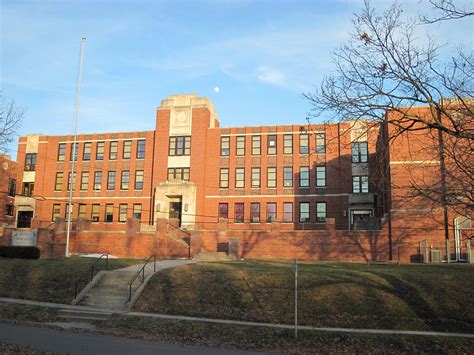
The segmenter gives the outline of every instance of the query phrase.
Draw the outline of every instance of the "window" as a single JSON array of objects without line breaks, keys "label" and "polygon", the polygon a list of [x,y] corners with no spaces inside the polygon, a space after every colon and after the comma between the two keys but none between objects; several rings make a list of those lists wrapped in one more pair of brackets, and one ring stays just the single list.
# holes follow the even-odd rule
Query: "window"
[{"label": "window", "polygon": [[116,141],[112,141],[111,143],[110,141],[109,159],[110,160],[116,160],[118,156],[118,142]]},{"label": "window", "polygon": [[8,188],[7,192],[8,196],[10,196],[14,197],[16,194],[16,179],[11,179],[10,177],[8,184]]},{"label": "window", "polygon": [[142,190],[143,188],[144,177],[144,173],[143,170],[137,170],[135,173],[135,190]]},{"label": "window", "polygon": [[299,141],[299,153],[302,154],[308,154],[309,152],[309,134],[305,133],[304,134],[300,134]]},{"label": "window", "polygon": [[169,155],[172,156],[186,156],[190,155],[191,143],[191,137],[189,136],[182,136],[180,137],[170,137]]},{"label": "window", "polygon": [[60,143],[58,146],[58,155],[57,160],[59,161],[63,161],[65,160],[66,150],[66,143]]},{"label": "window", "polygon": [[76,173],[75,171],[73,175],[71,180],[71,172],[69,172],[68,176],[68,180],[67,191],[70,191],[72,185],[72,191],[75,191],[76,177]]},{"label": "window", "polygon": [[61,217],[61,205],[59,204],[53,204],[52,215],[52,221],[54,222],[56,219]]},{"label": "window", "polygon": [[244,223],[244,203],[235,203],[234,208],[234,223]]},{"label": "window", "polygon": [[105,216],[104,221],[110,223],[108,222],[113,222],[114,206],[113,204],[106,204],[105,209]]},{"label": "window", "polygon": [[284,167],[283,171],[284,175],[284,187],[292,187],[293,185],[293,168],[291,167]]},{"label": "window", "polygon": [[94,174],[94,191],[99,191],[101,190],[102,180],[102,172],[100,171],[96,171]]},{"label": "window", "polygon": [[88,142],[84,143],[83,160],[85,161],[89,161],[91,158],[92,143],[91,142]]},{"label": "window", "polygon": [[189,178],[190,172],[189,174],[190,169],[188,168],[169,168],[168,171],[168,181],[178,180],[189,181],[190,177]]},{"label": "window", "polygon": [[218,218],[228,219],[228,204],[226,203],[219,203],[218,212]]},{"label": "window", "polygon": [[127,218],[127,204],[120,204],[119,207],[119,222],[124,223],[122,222],[126,222]]},{"label": "window", "polygon": [[146,141],[144,140],[138,140],[137,143],[137,156],[136,154],[137,159],[144,159],[145,157],[145,151]]},{"label": "window", "polygon": [[368,146],[367,142],[353,142],[352,145],[352,162],[355,163],[362,163],[367,162],[368,158]]},{"label": "window", "polygon": [[83,190],[88,190],[89,186],[89,172],[82,172],[81,175],[81,182],[80,189]]},{"label": "window", "polygon": [[294,222],[293,221],[293,203],[289,202],[290,203],[284,203],[283,206],[283,222],[288,223]]},{"label": "window", "polygon": [[261,169],[259,168],[251,168],[251,187],[254,188],[259,188],[260,186],[260,181]]},{"label": "window", "polygon": [[86,217],[86,209],[87,205],[85,204],[79,204],[78,213],[78,218],[81,219],[85,219]]},{"label": "window", "polygon": [[353,176],[353,193],[368,193],[369,191],[368,176]]},{"label": "window", "polygon": [[127,190],[129,189],[130,179],[130,172],[128,171],[122,171],[121,174],[121,190]]},{"label": "window", "polygon": [[100,204],[92,204],[91,213],[91,221],[94,222],[98,222],[99,220],[99,218]]},{"label": "window", "polygon": [[304,223],[305,222],[310,222],[310,203],[308,202],[300,202],[299,207],[299,221]]},{"label": "window", "polygon": [[250,218],[250,222],[253,223],[260,223],[260,203],[251,203]]},{"label": "window", "polygon": [[323,166],[316,166],[316,186],[319,187],[326,187],[326,166],[322,165]]},{"label": "window", "polygon": [[141,220],[142,210],[142,204],[133,204],[133,218],[138,219],[136,220]]},{"label": "window", "polygon": [[109,171],[108,174],[107,186],[107,190],[114,190],[115,188],[115,182],[116,172],[114,171]]},{"label": "window", "polygon": [[227,168],[221,168],[220,171],[220,178],[219,187],[222,188],[228,188],[229,186],[229,169]]},{"label": "window", "polygon": [[277,185],[277,168],[275,167],[268,167],[267,170],[267,187],[271,188],[275,188]]},{"label": "window", "polygon": [[326,221],[326,202],[317,202],[316,207],[317,205],[317,211],[316,219],[317,223],[325,223]]},{"label": "window", "polygon": [[63,183],[64,173],[62,172],[58,172],[56,173],[55,182],[55,191],[62,191],[63,187]]},{"label": "window", "polygon": [[300,167],[300,187],[309,187],[310,185],[310,174],[309,167]]},{"label": "window", "polygon": [[316,153],[325,153],[326,149],[325,145],[326,137],[325,133],[316,133]]},{"label": "window", "polygon": [[75,143],[75,146],[74,143],[71,143],[70,157],[70,161],[72,161],[73,160],[73,156],[74,154],[74,159],[76,162],[78,159],[79,147],[79,143]]},{"label": "window", "polygon": [[25,156],[25,165],[24,170],[27,171],[35,171],[36,162],[37,158],[37,154],[35,153],[27,153]]},{"label": "window", "polygon": [[277,154],[277,136],[275,135],[268,135],[267,138],[267,154],[269,155],[273,155]]},{"label": "window", "polygon": [[128,140],[123,142],[123,159],[130,159],[131,157],[132,145],[132,141]]},{"label": "window", "polygon": [[[68,221],[69,219],[70,218],[72,219],[73,217],[73,205],[68,203],[66,205],[65,213],[65,217]],[[70,217],[69,217],[69,211],[71,215]]]},{"label": "window", "polygon": [[236,139],[236,154],[237,156],[241,156],[245,155],[245,141],[246,137],[244,136],[237,136]]},{"label": "window", "polygon": [[274,222],[272,221],[276,220],[276,207],[277,209],[276,203],[267,203],[267,212],[266,221],[269,223]]},{"label": "window", "polygon": [[34,183],[30,182],[26,182],[28,183],[23,183],[22,190],[22,194],[25,196],[31,197],[33,195],[34,187]]},{"label": "window", "polygon": [[9,216],[14,216],[14,205],[8,204],[6,206],[6,215]]},{"label": "window", "polygon": [[235,171],[235,188],[244,188],[245,186],[245,169],[243,168],[236,168]]},{"label": "window", "polygon": [[103,160],[104,158],[104,150],[105,142],[97,142],[96,151],[96,160]]},{"label": "window", "polygon": [[221,137],[221,156],[229,156],[230,152],[230,137],[226,136],[227,137]]},{"label": "window", "polygon": [[260,155],[261,153],[261,136],[252,136],[252,155]]},{"label": "window", "polygon": [[291,134],[285,134],[284,137],[284,149],[283,153],[286,154],[293,154],[293,135]]}]

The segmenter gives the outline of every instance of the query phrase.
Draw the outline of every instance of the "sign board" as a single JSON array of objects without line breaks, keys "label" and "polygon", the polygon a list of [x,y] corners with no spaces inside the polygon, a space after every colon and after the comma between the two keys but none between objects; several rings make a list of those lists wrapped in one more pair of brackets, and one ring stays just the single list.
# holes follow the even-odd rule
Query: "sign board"
[{"label": "sign board", "polygon": [[14,231],[12,232],[12,236],[11,245],[14,246],[36,246],[37,242],[37,231]]}]

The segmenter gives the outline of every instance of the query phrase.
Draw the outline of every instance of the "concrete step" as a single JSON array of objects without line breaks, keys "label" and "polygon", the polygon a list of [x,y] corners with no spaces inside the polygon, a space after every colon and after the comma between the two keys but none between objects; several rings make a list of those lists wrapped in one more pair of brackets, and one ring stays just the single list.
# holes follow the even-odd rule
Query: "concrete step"
[{"label": "concrete step", "polygon": [[67,309],[63,310],[59,309],[58,312],[57,317],[63,320],[70,322],[91,323],[97,321],[101,321],[109,319],[112,313],[110,312],[98,312],[82,310],[75,310]]},{"label": "concrete step", "polygon": [[231,260],[231,258],[224,252],[202,252],[197,255],[193,257],[193,260],[202,261],[208,261],[227,260]]}]

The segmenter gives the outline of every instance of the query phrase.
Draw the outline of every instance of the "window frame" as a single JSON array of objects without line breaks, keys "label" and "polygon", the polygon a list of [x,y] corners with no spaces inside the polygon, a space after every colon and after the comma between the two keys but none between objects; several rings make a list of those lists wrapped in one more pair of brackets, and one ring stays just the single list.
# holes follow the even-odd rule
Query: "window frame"
[{"label": "window frame", "polygon": [[[68,174],[67,191],[70,191],[72,185],[72,191],[75,191],[76,179],[77,175],[76,170],[73,175],[71,171],[69,171]],[[72,184],[71,181],[71,175],[72,177]]]},{"label": "window frame", "polygon": [[[327,176],[326,165],[316,165],[315,167],[315,171],[316,187],[319,188],[323,188],[327,187]],[[324,176],[321,178],[319,174],[320,173],[321,173],[320,169],[324,169],[322,171]],[[320,183],[322,180],[323,184]]]},{"label": "window frame", "polygon": [[267,167],[267,188],[277,188],[277,167]]},{"label": "window frame", "polygon": [[[234,224],[241,224],[245,223],[245,204],[241,202],[236,202],[238,203],[234,203]],[[238,218],[237,214],[239,211],[240,205],[241,207],[241,214],[242,212],[241,218],[238,219],[237,216]]]},{"label": "window frame", "polygon": [[[327,203],[325,202],[317,202],[316,205],[316,222],[319,223],[326,223],[327,217]],[[324,210],[319,209],[321,208],[319,207],[324,206]]]},{"label": "window frame", "polygon": [[[191,147],[191,136],[172,136],[169,140],[169,146],[168,155],[171,156],[188,156],[190,155]],[[179,146],[182,145],[182,147]]]},{"label": "window frame", "polygon": [[[101,171],[95,171],[94,174],[94,182],[93,191],[101,191],[102,187],[102,182],[103,172]],[[99,182],[96,180],[100,180]],[[99,186],[99,188],[96,187]],[[100,177],[99,179],[97,178]]]},{"label": "window frame", "polygon": [[134,190],[143,190],[144,184],[144,171],[142,170],[136,170],[135,173]]},{"label": "window frame", "polygon": [[369,188],[369,176],[367,175],[356,175],[352,176],[352,193],[369,193],[370,189]]},{"label": "window frame", "polygon": [[236,156],[245,156],[246,144],[246,136],[244,135],[239,135],[241,136],[236,136]]},{"label": "window frame", "polygon": [[53,204],[52,209],[52,221],[55,222],[56,218],[61,218],[61,204]]},{"label": "window frame", "polygon": [[251,138],[251,155],[253,156],[257,156],[261,155],[261,135],[252,135]]},{"label": "window frame", "polygon": [[36,170],[37,154],[38,153],[26,153],[25,155],[25,159],[24,170],[27,171],[34,171]]},{"label": "window frame", "polygon": [[67,144],[65,143],[59,143],[58,146],[58,150],[57,161],[65,161],[66,152],[67,148]]},{"label": "window frame", "polygon": [[220,155],[223,156],[229,156],[230,154],[230,136],[221,136],[220,145]]},{"label": "window frame", "polygon": [[92,146],[92,142],[85,142],[84,144],[83,151],[83,155],[82,160],[85,161],[89,161],[91,160]]},{"label": "window frame", "polygon": [[145,158],[146,148],[146,140],[142,139],[138,140],[137,141],[137,147],[136,158],[139,159],[143,159]]},{"label": "window frame", "polygon": [[[218,222],[220,218],[224,219],[228,219],[229,205],[228,203],[219,203],[218,206]],[[225,207],[225,218],[222,213],[223,212],[222,207]]]},{"label": "window frame", "polygon": [[119,206],[119,216],[118,221],[119,223],[123,223],[127,222],[128,214],[128,204],[120,203]]},{"label": "window frame", "polygon": [[[360,141],[355,142],[351,142],[351,159],[352,163],[367,163],[369,154],[368,147],[368,142],[366,141]],[[365,148],[365,155],[363,152]]]},{"label": "window frame", "polygon": [[129,190],[130,186],[130,171],[128,170],[123,170],[121,171],[120,190]]},{"label": "window frame", "polygon": [[84,171],[82,172],[81,173],[80,190],[83,191],[87,191],[89,188],[89,180],[90,176],[89,171]]},{"label": "window frame", "polygon": [[107,223],[113,223],[114,219],[114,204],[112,203],[107,203],[106,205],[105,203],[104,218],[104,222]]},{"label": "window frame", "polygon": [[77,218],[80,219],[86,219],[87,213],[87,204],[79,203],[78,206],[78,213]]},{"label": "window frame", "polygon": [[72,161],[73,160],[73,153],[74,153],[76,154],[74,155],[74,159],[77,163],[78,159],[79,153],[79,142],[76,142],[75,145],[75,151],[76,152],[74,152],[74,147],[74,143],[70,143],[70,159],[68,160]]},{"label": "window frame", "polygon": [[[134,219],[141,220],[142,218],[142,204],[140,203],[134,203],[133,205],[132,216]],[[138,218],[137,216],[138,214]]]},{"label": "window frame", "polygon": [[[277,139],[277,135],[275,134],[270,134],[272,135],[267,135],[267,155],[276,155],[277,153],[277,146],[278,148]],[[273,142],[273,146],[271,145]]]},{"label": "window frame", "polygon": [[[61,191],[63,190],[64,178],[64,172],[56,172],[55,177],[55,184],[54,191]],[[58,187],[59,185],[59,189]]]},{"label": "window frame", "polygon": [[[250,207],[250,223],[252,224],[256,224],[261,223],[261,204],[258,202],[251,202]],[[253,209],[256,207],[256,210]]]},{"label": "window frame", "polygon": [[105,141],[98,141],[96,144],[96,155],[95,160],[99,161],[104,160],[105,152]]},{"label": "window frame", "polygon": [[[245,168],[244,168],[238,167],[240,168],[235,168],[235,188],[237,188],[241,189],[245,188]],[[239,183],[241,183],[242,186],[241,187]],[[239,180],[238,178],[239,176]]]},{"label": "window frame", "polygon": [[[309,166],[300,166],[299,175],[299,187],[302,188],[310,188],[310,170]],[[304,183],[302,182],[307,181],[307,185],[302,184]],[[303,171],[306,177],[304,179],[303,175]]]},{"label": "window frame", "polygon": [[[284,202],[283,205],[283,223],[293,223],[294,221],[294,211],[293,202]],[[286,207],[290,207],[290,212],[289,210],[288,212]],[[291,217],[292,218],[287,218],[288,216],[289,213]]]},{"label": "window frame", "polygon": [[[299,138],[299,154],[309,154],[310,146],[310,144],[309,133],[300,133]],[[304,143],[303,145],[304,141],[306,141],[306,146]]]},{"label": "window frame", "polygon": [[[261,168],[259,167],[252,167],[251,170],[251,188],[260,188],[261,186]],[[258,177],[258,179],[255,178]]]},{"label": "window frame", "polygon": [[123,160],[127,160],[131,159],[132,153],[132,140],[124,140],[123,142],[122,149],[123,147],[122,154],[122,158]]},{"label": "window frame", "polygon": [[[277,220],[277,203],[275,202],[267,202],[266,207],[266,223],[272,223],[272,222]],[[274,206],[274,211],[272,212],[273,218],[271,218],[269,206]]]},{"label": "window frame", "polygon": [[[219,182],[219,187],[222,188],[229,188],[229,168],[222,168],[220,169]],[[226,176],[226,180],[222,178]]]},{"label": "window frame", "polygon": [[115,190],[116,186],[116,171],[108,171],[107,174],[107,190],[111,191]]},{"label": "window frame", "polygon": [[[299,222],[302,223],[310,223],[311,221],[311,216],[310,209],[311,205],[310,202],[304,201],[303,202],[299,202]],[[302,206],[307,206],[307,211],[303,211]],[[305,219],[303,216],[303,212],[306,217]]]},{"label": "window frame", "polygon": [[[284,134],[283,139],[283,154],[293,154],[293,134]],[[290,141],[290,143],[288,146],[288,141]]]},{"label": "window frame", "polygon": [[117,160],[118,158],[118,141],[110,141],[109,146],[109,160]]},{"label": "window frame", "polygon": [[[291,166],[286,166],[288,167],[283,167],[283,187],[286,188],[292,188],[294,184],[293,171],[293,167]],[[289,171],[290,179],[287,178],[286,175]],[[287,184],[289,182],[292,184]]]},{"label": "window frame", "polygon": [[91,222],[99,222],[100,216],[100,204],[92,204],[91,207]]},{"label": "window frame", "polygon": [[326,133],[324,132],[317,132],[315,135],[316,153],[321,154],[326,153]]}]

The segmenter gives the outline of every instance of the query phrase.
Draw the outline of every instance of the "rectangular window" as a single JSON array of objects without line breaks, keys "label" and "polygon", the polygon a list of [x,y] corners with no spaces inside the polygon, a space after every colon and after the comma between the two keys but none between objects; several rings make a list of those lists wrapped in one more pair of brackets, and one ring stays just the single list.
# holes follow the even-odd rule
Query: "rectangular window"
[{"label": "rectangular window", "polygon": [[58,146],[58,155],[57,160],[59,161],[63,161],[65,160],[66,150],[66,143],[60,143]]},{"label": "rectangular window", "polygon": [[[75,191],[76,177],[76,173],[75,171],[73,175],[69,172],[68,177],[67,191],[70,191],[72,185],[72,191]],[[71,174],[72,176],[72,180],[71,178]]]},{"label": "rectangular window", "polygon": [[250,222],[253,223],[260,223],[260,203],[251,203],[250,218]]},{"label": "rectangular window", "polygon": [[244,223],[244,203],[235,203],[234,206],[234,223]]},{"label": "rectangular window", "polygon": [[276,203],[267,203],[267,209],[266,222],[270,223],[276,220],[276,210],[277,206]]},{"label": "rectangular window", "polygon": [[54,222],[56,219],[61,217],[61,205],[59,204],[53,204],[52,215],[52,221]]},{"label": "rectangular window", "polygon": [[305,133],[299,135],[299,153],[302,154],[308,154],[309,152],[309,134]]},{"label": "rectangular window", "polygon": [[146,141],[144,140],[138,140],[137,143],[137,156],[136,154],[137,159],[144,159],[145,157],[145,153]]},{"label": "rectangular window", "polygon": [[91,213],[91,221],[94,222],[98,222],[99,220],[100,204],[92,204]]},{"label": "rectangular window", "polygon": [[180,137],[170,137],[169,154],[171,156],[186,156],[190,155],[191,143],[191,137],[189,136],[182,136]]},{"label": "rectangular window", "polygon": [[119,207],[119,222],[121,222],[122,223],[127,221],[127,208],[128,210],[127,204],[120,204]]},{"label": "rectangular window", "polygon": [[118,156],[118,142],[116,141],[112,141],[111,143],[110,141],[109,160],[116,160]]},{"label": "rectangular window", "polygon": [[114,171],[109,171],[108,173],[107,186],[107,190],[114,190],[115,188],[115,184],[116,172]]},{"label": "rectangular window", "polygon": [[229,169],[227,168],[221,168],[220,171],[220,180],[219,184],[220,188],[228,188],[229,186]]},{"label": "rectangular window", "polygon": [[251,187],[254,188],[259,188],[261,183],[260,182],[261,178],[260,177],[261,173],[261,169],[259,168],[251,168]]},{"label": "rectangular window", "polygon": [[23,183],[22,190],[22,194],[25,196],[29,197],[33,196],[34,188],[34,183],[32,182],[26,182],[28,183]]},{"label": "rectangular window", "polygon": [[368,193],[369,191],[368,176],[353,176],[353,193]]},{"label": "rectangular window", "polygon": [[368,158],[368,143],[366,142],[352,142],[352,162],[355,163],[362,163],[367,162]]},{"label": "rectangular window", "polygon": [[245,169],[243,168],[236,168],[235,171],[235,188],[244,188],[245,186]]},{"label": "rectangular window", "polygon": [[92,143],[90,142],[85,142],[84,145],[83,156],[83,160],[85,161],[89,161],[91,158]]},{"label": "rectangular window", "polygon": [[81,182],[80,189],[84,191],[84,190],[88,190],[89,186],[89,172],[82,172],[81,175]]},{"label": "rectangular window", "polygon": [[14,197],[16,194],[16,179],[11,179],[10,177],[8,184],[8,188],[7,192],[8,196],[10,196]]},{"label": "rectangular window", "polygon": [[245,143],[246,137],[244,136],[237,136],[236,139],[236,155],[239,156],[244,156],[245,154]]},{"label": "rectangular window", "polygon": [[189,181],[190,176],[189,172],[190,168],[169,168],[168,171],[168,181],[172,181],[176,180],[181,181]]},{"label": "rectangular window", "polygon": [[132,145],[132,141],[128,140],[123,142],[123,159],[130,159],[131,157]]},{"label": "rectangular window", "polygon": [[128,171],[122,171],[121,174],[121,190],[127,190],[129,189],[130,181],[130,172]]},{"label": "rectangular window", "polygon": [[62,172],[58,172],[56,173],[55,182],[55,191],[62,191],[63,187],[63,183],[64,173]]},{"label": "rectangular window", "polygon": [[289,202],[283,204],[283,222],[288,223],[294,222],[293,221],[293,203]]},{"label": "rectangular window", "polygon": [[221,137],[221,156],[229,156],[230,152],[230,137],[228,136],[224,136],[226,137]]},{"label": "rectangular window", "polygon": [[24,170],[27,171],[35,171],[36,164],[37,158],[37,154],[35,153],[27,153],[25,156],[25,165]]},{"label": "rectangular window", "polygon": [[261,136],[252,136],[252,155],[260,155],[261,153]]},{"label": "rectangular window", "polygon": [[283,153],[286,154],[293,154],[293,135],[291,134],[285,134],[284,137],[284,149]]},{"label": "rectangular window", "polygon": [[6,206],[6,215],[9,216],[14,216],[14,205],[8,204]]},{"label": "rectangular window", "polygon": [[310,222],[310,203],[308,202],[300,202],[299,205],[299,221],[303,223],[308,222]]},{"label": "rectangular window", "polygon": [[65,214],[65,218],[68,219],[69,217],[69,210],[71,214],[71,221],[73,217],[73,205],[70,205],[68,202],[66,205]]},{"label": "rectangular window", "polygon": [[277,136],[275,135],[268,135],[267,138],[267,154],[269,155],[273,155],[277,154]]},{"label": "rectangular window", "polygon": [[74,147],[74,143],[71,143],[70,156],[70,161],[72,161],[73,157],[73,153],[74,155],[74,160],[76,161],[78,160],[79,148],[79,143],[76,143]]},{"label": "rectangular window", "polygon": [[100,171],[96,171],[94,174],[94,191],[99,191],[101,190],[102,180],[102,172]]},{"label": "rectangular window", "polygon": [[81,219],[85,219],[86,217],[86,211],[87,205],[85,204],[79,204],[78,213],[78,218]]},{"label": "rectangular window", "polygon": [[226,203],[219,203],[218,212],[218,218],[228,219],[228,204]]},{"label": "rectangular window", "polygon": [[270,188],[275,188],[277,185],[277,168],[275,167],[268,167],[267,170],[267,187]]},{"label": "rectangular window", "polygon": [[141,190],[143,189],[144,179],[144,174],[143,170],[137,170],[135,173],[135,190]]},{"label": "rectangular window", "polygon": [[326,149],[326,134],[324,133],[316,133],[316,153],[325,153]]},{"label": "rectangular window", "polygon": [[142,210],[142,204],[134,204],[133,207],[133,218],[138,219],[136,220],[141,220]]},{"label": "rectangular window", "polygon": [[316,207],[317,205],[317,211],[316,219],[317,223],[325,223],[326,221],[326,202],[317,202]]},{"label": "rectangular window", "polygon": [[105,216],[104,221],[108,223],[113,222],[114,209],[114,205],[112,204],[106,204],[105,209]]},{"label": "rectangular window", "polygon": [[322,165],[320,166],[316,166],[316,186],[319,187],[326,187],[326,166]]},{"label": "rectangular window", "polygon": [[309,167],[300,167],[300,187],[309,187],[310,185],[310,172]]},{"label": "rectangular window", "polygon": [[96,151],[96,160],[103,160],[104,158],[104,152],[105,142],[97,142]]},{"label": "rectangular window", "polygon": [[284,187],[292,187],[293,185],[293,168],[291,167],[284,167],[283,171],[284,175]]}]

